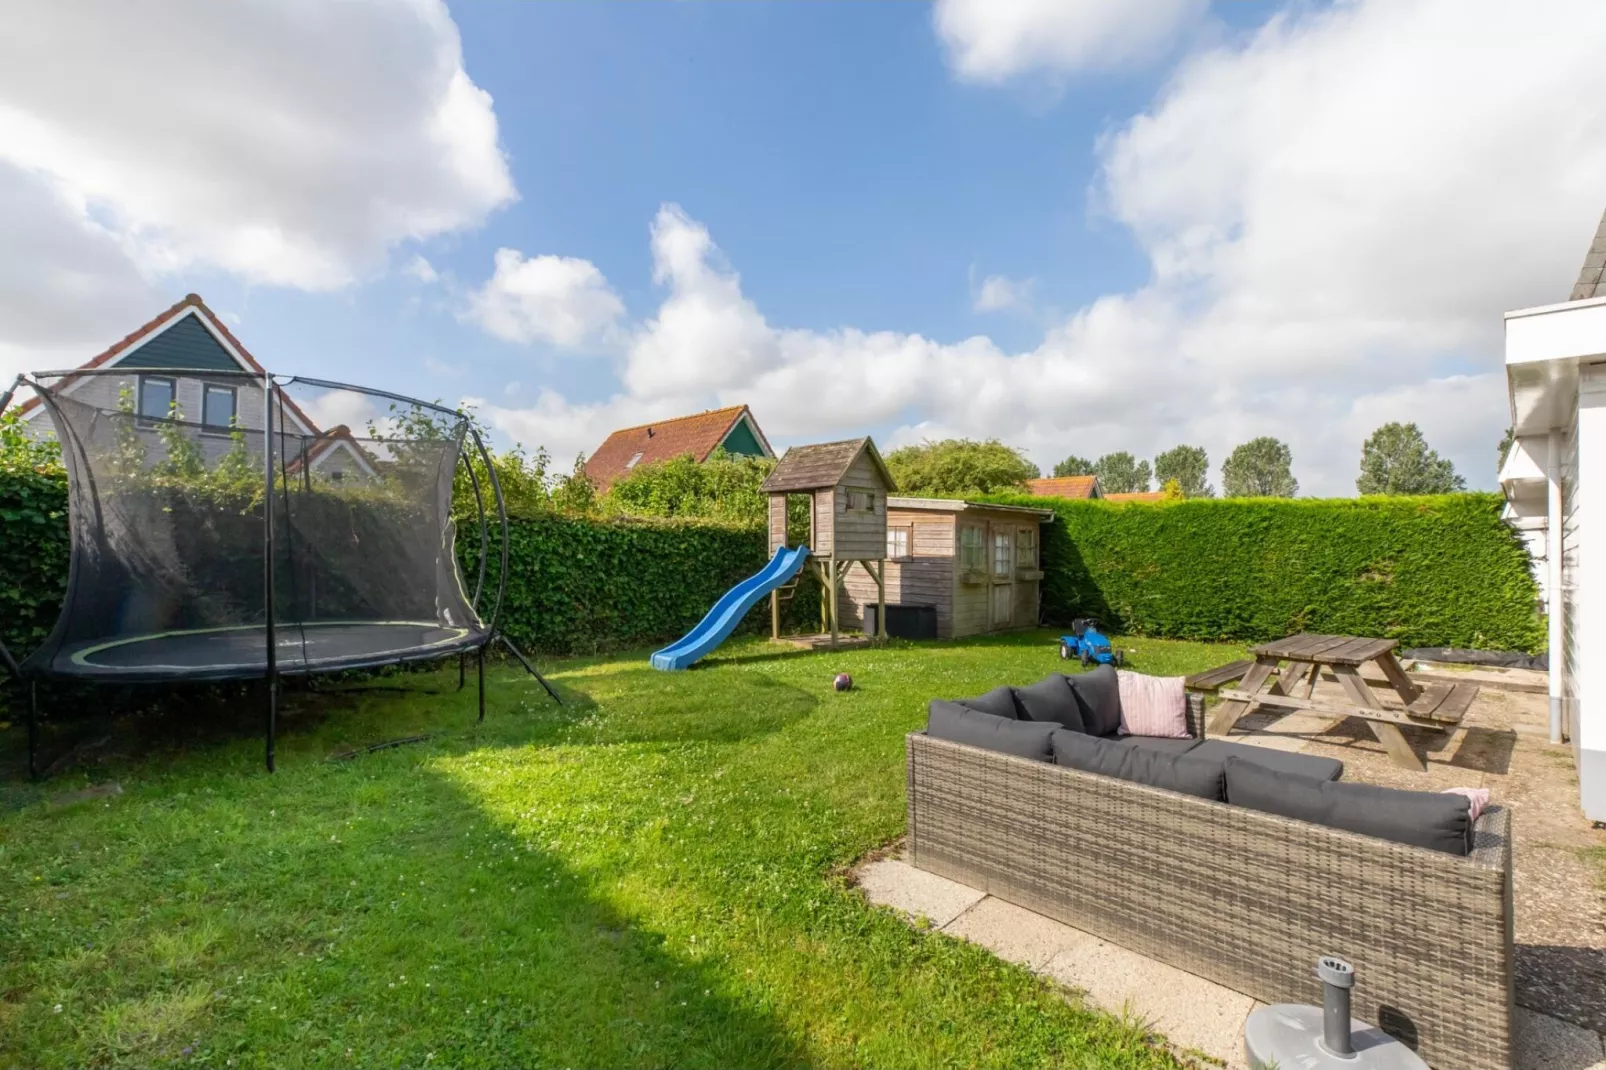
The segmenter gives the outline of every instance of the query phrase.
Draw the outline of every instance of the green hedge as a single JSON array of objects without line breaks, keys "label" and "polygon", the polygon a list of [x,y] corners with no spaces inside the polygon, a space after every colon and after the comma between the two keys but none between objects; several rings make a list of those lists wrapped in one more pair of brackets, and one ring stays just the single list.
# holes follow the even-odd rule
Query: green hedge
[{"label": "green hedge", "polygon": [[1078,615],[1095,615],[1123,633],[1184,639],[1262,641],[1304,630],[1396,638],[1405,646],[1448,646],[1535,652],[1544,647],[1545,633],[1527,551],[1516,533],[1500,519],[1502,500],[1497,494],[1346,499],[1239,499],[1125,504],[1002,496],[994,500],[1052,508],[1057,519],[1042,529],[1045,617],[1062,625]]},{"label": "green hedge", "polygon": [[55,623],[65,594],[70,545],[68,532],[66,480],[60,470],[13,462],[0,452],[0,638],[19,661],[48,636]]},{"label": "green hedge", "polygon": [[[685,634],[734,584],[758,571],[768,558],[764,530],[700,520],[601,520],[551,513],[510,520],[510,578],[503,624],[508,634],[522,646],[550,653],[583,653],[612,647],[647,644]],[[747,628],[768,627],[768,600],[753,609]],[[465,572],[472,582],[478,546],[465,546]],[[495,591],[494,561],[486,585]]]}]

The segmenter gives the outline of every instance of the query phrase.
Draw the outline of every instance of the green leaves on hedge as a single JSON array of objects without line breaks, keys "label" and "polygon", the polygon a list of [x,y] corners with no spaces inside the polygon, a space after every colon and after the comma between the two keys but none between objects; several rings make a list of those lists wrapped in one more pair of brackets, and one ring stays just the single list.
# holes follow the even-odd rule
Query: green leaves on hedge
[{"label": "green leaves on hedge", "polygon": [[1196,500],[1152,505],[1001,497],[996,500],[1052,508],[1058,516],[1042,529],[1045,613],[1058,623],[1089,614],[1128,634],[1199,640],[1263,641],[1302,631],[1397,638],[1403,647],[1431,645],[1528,651],[1542,650],[1546,638],[1528,553],[1516,533],[1500,519],[1502,499],[1489,493],[1437,496],[1315,500]]}]

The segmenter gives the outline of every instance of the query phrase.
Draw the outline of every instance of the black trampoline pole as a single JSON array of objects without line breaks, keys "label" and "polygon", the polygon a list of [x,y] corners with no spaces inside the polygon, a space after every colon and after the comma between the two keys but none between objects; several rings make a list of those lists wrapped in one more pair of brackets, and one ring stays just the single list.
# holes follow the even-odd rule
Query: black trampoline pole
[{"label": "black trampoline pole", "polygon": [[266,663],[265,676],[268,694],[265,759],[267,769],[271,774],[275,769],[275,751],[277,684],[274,583],[273,492],[274,467],[272,453],[272,376],[264,372],[264,421],[263,438],[265,483],[264,506],[264,599],[266,615]]}]

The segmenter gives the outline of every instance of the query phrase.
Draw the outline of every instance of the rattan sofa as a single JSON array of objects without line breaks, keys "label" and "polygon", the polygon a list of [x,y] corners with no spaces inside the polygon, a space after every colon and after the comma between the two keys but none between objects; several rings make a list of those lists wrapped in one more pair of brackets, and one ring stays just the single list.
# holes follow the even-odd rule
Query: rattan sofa
[{"label": "rattan sofa", "polygon": [[[1476,823],[1472,853],[1459,857],[915,734],[907,740],[908,860],[913,864],[1266,1002],[1321,1003],[1313,966],[1320,954],[1340,954],[1357,967],[1354,1013],[1411,1044],[1432,1066],[1445,1070],[1510,1070],[1513,1007],[1510,811],[1491,806]],[[1190,698],[1190,721],[1202,736],[1203,702]]]}]

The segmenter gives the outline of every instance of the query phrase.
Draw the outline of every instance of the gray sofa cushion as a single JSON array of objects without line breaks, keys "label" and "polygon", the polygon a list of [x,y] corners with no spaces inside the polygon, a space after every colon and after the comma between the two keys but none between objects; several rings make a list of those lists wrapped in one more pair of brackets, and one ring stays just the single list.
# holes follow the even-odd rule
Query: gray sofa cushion
[{"label": "gray sofa cushion", "polygon": [[1049,722],[1077,732],[1086,731],[1079,703],[1065,676],[1054,673],[1028,687],[1014,689],[1015,700],[1020,707],[1022,719],[1038,722]]},{"label": "gray sofa cushion", "polygon": [[[1134,736],[1121,736],[1114,741],[1124,745],[1172,754],[1189,754],[1197,757],[1196,750],[1202,746],[1201,741],[1191,738],[1177,738]],[[1219,762],[1225,758],[1218,758]]]},{"label": "gray sofa cushion", "polygon": [[985,713],[943,700],[933,700],[929,703],[927,736],[1044,762],[1052,761],[1051,735],[1061,730],[1057,724],[1021,721]]},{"label": "gray sofa cushion", "polygon": [[[1341,778],[1344,768],[1343,763],[1336,759],[1318,756],[1277,751],[1267,748],[1215,739],[1210,739],[1198,743],[1189,753],[1194,757],[1225,763],[1229,757],[1237,757],[1269,768],[1326,781],[1335,781]],[[1158,740],[1155,742],[1194,742],[1190,741]]]},{"label": "gray sofa cushion", "polygon": [[998,686],[979,696],[956,700],[959,705],[993,715],[1016,719],[1020,718],[1020,711],[1011,688],[1007,686]]},{"label": "gray sofa cushion", "polygon": [[1082,673],[1065,677],[1077,697],[1086,731],[1095,736],[1113,737],[1118,734],[1121,722],[1121,711],[1117,671],[1110,665],[1102,665]]},{"label": "gray sofa cushion", "polygon": [[1127,741],[1104,739],[1078,732],[1056,731],[1052,738],[1054,760],[1058,765],[1217,801],[1224,800],[1224,769],[1220,763],[1197,760],[1185,753],[1168,753],[1163,750],[1133,745]]},{"label": "gray sofa cushion", "polygon": [[1231,804],[1459,856],[1468,854],[1472,829],[1467,798],[1462,795],[1407,791],[1364,784],[1324,781],[1268,767],[1233,755],[1226,760],[1227,799]]}]

